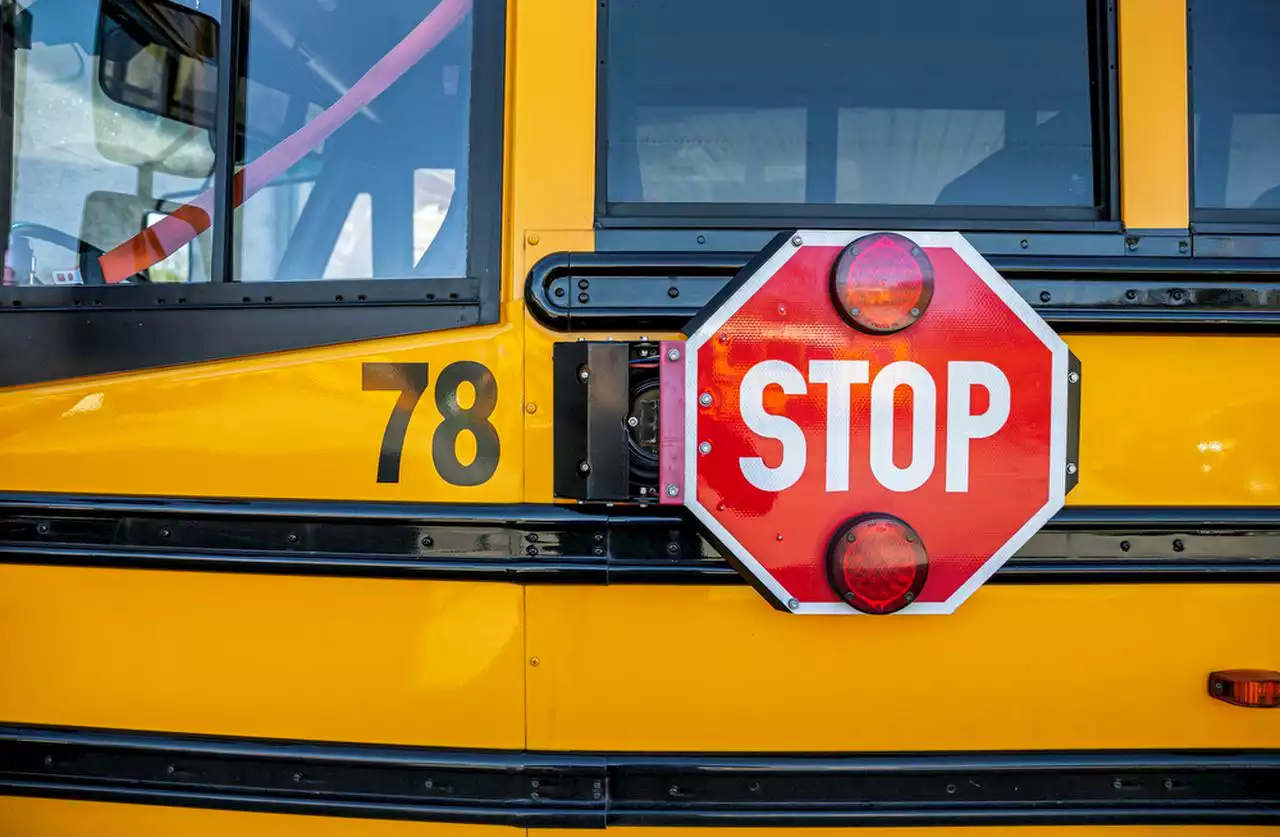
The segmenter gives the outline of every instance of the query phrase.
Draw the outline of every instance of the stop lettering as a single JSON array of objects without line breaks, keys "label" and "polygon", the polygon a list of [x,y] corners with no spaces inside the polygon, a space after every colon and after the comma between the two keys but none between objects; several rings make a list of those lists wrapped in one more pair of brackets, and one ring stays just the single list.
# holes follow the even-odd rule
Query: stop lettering
[{"label": "stop lettering", "polygon": [[1077,468],[1067,457],[1074,426],[1070,388],[1079,385],[1078,368],[1062,340],[958,233],[865,233],[821,231],[780,238],[734,280],[712,308],[690,324],[678,365],[683,384],[684,450],[666,494],[687,505],[731,558],[776,607],[795,613],[950,613],[1059,510]]},{"label": "stop lettering", "polygon": [[[832,492],[849,491],[851,443],[862,442],[874,480],[889,491],[910,492],[920,488],[935,471],[937,457],[934,430],[938,422],[938,388],[929,370],[913,361],[896,361],[884,367],[871,381],[869,360],[815,360],[809,362],[807,382],[825,385],[825,491]],[[947,366],[945,440],[946,492],[968,492],[971,440],[993,436],[1009,417],[1010,391],[1008,379],[996,365],[983,361],[948,361]],[[804,430],[793,419],[764,411],[764,392],[773,385],[788,395],[806,395],[806,379],[796,367],[784,361],[770,360],[753,365],[742,378],[739,397],[743,423],[758,437],[778,439],[782,450],[779,463],[772,467],[760,456],[741,457],[739,466],[747,482],[763,491],[784,491],[799,481],[809,461]],[[895,398],[900,387],[909,390],[910,452],[904,467],[895,463]],[[858,431],[851,439],[852,422],[850,411],[852,388],[870,383],[870,416],[859,416]],[[988,393],[986,409],[975,415],[971,390],[977,385]]]}]

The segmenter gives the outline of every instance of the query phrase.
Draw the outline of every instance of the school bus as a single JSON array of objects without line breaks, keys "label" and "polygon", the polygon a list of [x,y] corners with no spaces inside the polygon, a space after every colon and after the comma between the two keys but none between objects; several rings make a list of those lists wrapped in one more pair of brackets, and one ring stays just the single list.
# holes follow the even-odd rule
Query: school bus
[{"label": "school bus", "polygon": [[[1280,824],[1280,592],[1280,85],[1280,5],[1270,0],[794,0],[4,0],[0,55],[0,206],[8,233],[0,301],[0,835],[394,834],[463,837],[610,828],[634,837],[724,836],[741,830],[1045,835],[1260,834]],[[951,616],[796,616],[770,608],[687,512],[655,501],[659,393],[640,360],[673,339],[775,235],[799,229],[957,231],[999,271],[1083,362],[1078,484],[1060,513]],[[623,361],[584,388],[569,357],[623,345]]]}]

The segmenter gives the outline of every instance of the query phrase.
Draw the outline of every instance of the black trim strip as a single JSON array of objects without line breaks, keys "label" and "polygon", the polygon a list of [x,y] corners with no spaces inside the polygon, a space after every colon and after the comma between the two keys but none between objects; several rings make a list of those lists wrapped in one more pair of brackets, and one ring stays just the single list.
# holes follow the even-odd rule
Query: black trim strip
[{"label": "black trim strip", "polygon": [[[1101,330],[1110,332],[1280,330],[1280,261],[1143,257],[1139,256],[1059,258],[987,254],[990,261],[1046,321],[1062,332]],[[712,307],[732,278],[759,258],[759,254],[670,252],[554,253],[535,264],[527,277],[525,298],[533,314],[547,327],[561,331],[615,329],[633,332],[649,329],[678,329]],[[775,237],[763,252],[769,252],[783,238]]]},{"label": "black trim strip", "polygon": [[1280,823],[1280,750],[1249,750],[837,754],[698,755],[596,754],[472,751],[22,726],[0,726],[0,794],[336,816],[552,827],[600,828],[611,825],[788,826],[877,825]]},{"label": "black trim strip", "polygon": [[[703,536],[692,518],[675,510],[640,505],[629,512],[593,505],[443,505],[0,494],[0,564],[15,564],[366,577],[589,584],[739,584],[743,580]],[[991,579],[991,583],[1149,583],[1280,582],[1280,508],[1065,508]]]}]

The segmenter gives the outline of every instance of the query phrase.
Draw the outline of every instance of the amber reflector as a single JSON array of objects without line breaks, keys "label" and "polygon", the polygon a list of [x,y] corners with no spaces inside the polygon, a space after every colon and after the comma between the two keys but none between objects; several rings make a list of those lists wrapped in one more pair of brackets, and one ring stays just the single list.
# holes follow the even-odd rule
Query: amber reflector
[{"label": "amber reflector", "polygon": [[1238,706],[1256,708],[1273,708],[1280,707],[1280,672],[1265,670],[1231,670],[1212,672],[1209,677],[1209,692],[1210,696]]}]

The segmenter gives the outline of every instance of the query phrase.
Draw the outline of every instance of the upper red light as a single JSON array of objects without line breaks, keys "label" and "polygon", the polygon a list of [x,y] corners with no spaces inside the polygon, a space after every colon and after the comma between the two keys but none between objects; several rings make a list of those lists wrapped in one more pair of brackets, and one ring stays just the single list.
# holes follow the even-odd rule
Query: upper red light
[{"label": "upper red light", "polygon": [[858,238],[847,247],[836,262],[831,282],[833,301],[843,317],[861,330],[876,334],[886,334],[898,331],[917,321],[926,310],[933,294],[933,269],[928,257],[921,248],[904,236],[893,233],[875,233]]},{"label": "upper red light", "polygon": [[928,569],[927,553],[917,533],[901,520],[887,515],[866,515],[849,522],[839,530],[830,545],[828,555],[828,573],[831,584],[845,602],[860,611],[870,614],[888,614],[900,610],[918,598],[927,578]]}]

